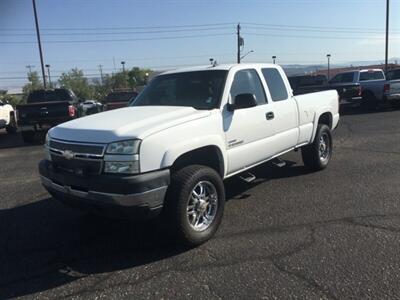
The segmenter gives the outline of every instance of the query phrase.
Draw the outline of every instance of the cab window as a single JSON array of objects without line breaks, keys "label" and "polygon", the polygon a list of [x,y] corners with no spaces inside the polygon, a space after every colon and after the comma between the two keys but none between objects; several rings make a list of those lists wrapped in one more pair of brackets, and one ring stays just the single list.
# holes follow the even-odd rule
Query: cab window
[{"label": "cab window", "polygon": [[236,73],[232,84],[230,92],[231,96],[231,99],[234,99],[237,95],[250,93],[254,95],[258,104],[259,105],[266,104],[267,102],[264,90],[260,79],[258,75],[256,70],[252,69],[248,69],[244,70],[241,70]]}]

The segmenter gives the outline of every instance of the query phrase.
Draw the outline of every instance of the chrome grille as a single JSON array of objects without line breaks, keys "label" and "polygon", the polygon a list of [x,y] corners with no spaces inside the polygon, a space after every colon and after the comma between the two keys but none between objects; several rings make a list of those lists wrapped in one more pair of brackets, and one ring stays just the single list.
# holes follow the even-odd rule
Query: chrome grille
[{"label": "chrome grille", "polygon": [[54,167],[70,173],[73,173],[81,176],[99,174],[102,172],[103,164],[103,157],[105,149],[105,145],[99,144],[92,144],[74,143],[55,140],[50,140],[49,145],[50,154]]}]

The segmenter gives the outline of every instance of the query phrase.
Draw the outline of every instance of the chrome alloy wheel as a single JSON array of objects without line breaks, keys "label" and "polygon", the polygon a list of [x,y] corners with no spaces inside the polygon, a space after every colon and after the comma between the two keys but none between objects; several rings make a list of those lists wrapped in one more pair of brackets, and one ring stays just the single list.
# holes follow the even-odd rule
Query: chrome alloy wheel
[{"label": "chrome alloy wheel", "polygon": [[212,223],[216,216],[218,207],[218,195],[217,191],[215,187],[211,182],[207,181],[200,181],[193,188],[188,200],[187,207],[187,218],[190,226],[196,231],[203,231],[207,229]]},{"label": "chrome alloy wheel", "polygon": [[330,145],[330,140],[328,134],[324,133],[320,136],[319,143],[319,157],[321,161],[325,161],[329,159],[330,155],[330,150],[331,152]]}]

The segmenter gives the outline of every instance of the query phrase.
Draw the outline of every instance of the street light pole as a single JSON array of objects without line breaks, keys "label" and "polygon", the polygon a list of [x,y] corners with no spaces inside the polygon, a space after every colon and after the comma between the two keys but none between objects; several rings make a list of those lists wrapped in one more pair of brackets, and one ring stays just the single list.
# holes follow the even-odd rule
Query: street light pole
[{"label": "street light pole", "polygon": [[123,74],[125,89],[127,84],[126,80],[127,81],[126,77],[125,68],[125,61],[121,61],[121,63],[123,70]]},{"label": "street light pole", "polygon": [[330,62],[331,54],[327,54],[328,66],[328,77],[327,75],[328,78],[328,82],[330,79]]},{"label": "street light pole", "polygon": [[45,66],[46,66],[48,72],[49,86],[51,88],[52,88],[52,84],[50,74],[50,64],[46,64]]},{"label": "street light pole", "polygon": [[241,44],[240,29],[241,31],[240,22],[237,26],[237,63],[240,64],[241,60],[241,53],[240,49],[242,42]]},{"label": "street light pole", "polygon": [[276,56],[272,56],[273,62],[273,64],[276,64]]},{"label": "street light pole", "polygon": [[386,7],[386,35],[385,52],[385,72],[389,71],[388,70],[388,63],[389,39],[389,0],[387,0]]},{"label": "street light pole", "polygon": [[36,29],[38,44],[40,57],[42,74],[43,81],[43,85],[46,90],[46,84],[45,71],[44,66],[42,49],[41,44],[40,33],[38,19],[37,15],[36,6],[35,0],[32,0],[32,1],[34,12],[35,21]]}]

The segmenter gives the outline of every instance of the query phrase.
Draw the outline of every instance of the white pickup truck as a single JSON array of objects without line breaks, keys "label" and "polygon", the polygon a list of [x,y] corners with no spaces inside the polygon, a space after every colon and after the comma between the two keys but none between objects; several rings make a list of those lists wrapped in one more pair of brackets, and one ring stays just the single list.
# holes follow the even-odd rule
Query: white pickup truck
[{"label": "white pickup truck", "polygon": [[7,133],[15,133],[17,130],[17,123],[16,121],[14,108],[7,102],[0,100],[0,129],[6,128]]},{"label": "white pickup truck", "polygon": [[278,65],[264,64],[236,64],[193,68],[167,72],[154,78],[146,88],[129,107],[110,111],[67,122],[51,129],[46,139],[46,159],[40,162],[39,169],[43,185],[53,197],[69,205],[91,212],[113,217],[147,218],[160,215],[165,218],[164,224],[184,243],[194,245],[203,243],[213,235],[221,222],[225,201],[224,180],[292,150],[301,148],[304,164],[314,170],[320,170],[326,167],[332,156],[332,130],[339,124],[338,95],[336,91],[326,91],[294,97],[288,81],[282,69]]}]

